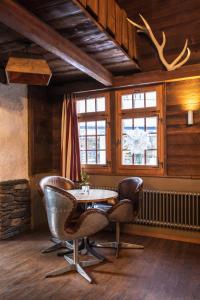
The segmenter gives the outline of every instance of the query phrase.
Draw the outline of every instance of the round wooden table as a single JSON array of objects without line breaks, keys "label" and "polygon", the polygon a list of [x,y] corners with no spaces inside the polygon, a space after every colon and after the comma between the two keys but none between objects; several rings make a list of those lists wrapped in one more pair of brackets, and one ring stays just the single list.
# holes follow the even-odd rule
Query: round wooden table
[{"label": "round wooden table", "polygon": [[85,193],[81,190],[79,189],[75,189],[73,190],[67,190],[67,192],[68,192],[76,198],[78,202],[83,203],[89,203],[106,202],[110,200],[112,200],[118,197],[118,193],[114,191],[109,190],[97,189],[90,189],[89,192]]}]

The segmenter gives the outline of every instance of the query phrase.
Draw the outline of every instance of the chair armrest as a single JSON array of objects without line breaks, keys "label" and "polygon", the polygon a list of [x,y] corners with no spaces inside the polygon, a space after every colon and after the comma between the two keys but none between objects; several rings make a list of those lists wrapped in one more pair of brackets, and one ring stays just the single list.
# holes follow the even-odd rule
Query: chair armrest
[{"label": "chair armrest", "polygon": [[122,200],[111,208],[107,211],[109,219],[111,222],[120,222],[127,223],[132,221],[133,219],[133,205],[131,200],[127,199],[124,199]]},{"label": "chair armrest", "polygon": [[109,224],[109,220],[107,214],[103,211],[99,209],[91,208],[82,214],[79,218],[76,223],[72,224],[69,224],[65,229],[66,235],[67,235],[69,239],[75,239],[84,237],[92,235],[99,231],[100,231]]}]

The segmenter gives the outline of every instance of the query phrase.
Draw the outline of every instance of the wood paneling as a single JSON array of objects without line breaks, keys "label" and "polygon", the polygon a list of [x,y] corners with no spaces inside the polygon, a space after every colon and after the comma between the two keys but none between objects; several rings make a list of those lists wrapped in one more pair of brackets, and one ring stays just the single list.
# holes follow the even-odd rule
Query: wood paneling
[{"label": "wood paneling", "polygon": [[55,171],[59,174],[60,174],[61,162],[61,131],[62,113],[62,109],[63,97],[61,96],[57,96],[55,97],[50,94],[52,93],[48,93],[49,96],[47,97],[51,100],[52,106],[52,137],[53,141],[52,148],[52,159],[53,171]]},{"label": "wood paneling", "polygon": [[38,87],[30,86],[28,89],[28,113],[29,121],[28,119],[29,127],[29,175],[34,175],[34,174],[52,171],[53,167],[52,162],[52,147],[53,143],[52,136],[52,125],[51,121],[52,117],[52,108],[50,103],[47,97],[47,91],[46,87]]},{"label": "wood paneling", "polygon": [[108,9],[107,2],[105,1],[99,1],[99,9],[98,20],[101,25],[105,28],[106,28],[107,24],[108,13]]},{"label": "wood paneling", "polygon": [[53,97],[47,93],[47,87],[41,87],[29,86],[28,91],[28,95],[29,137],[29,175],[32,175],[40,173],[46,173],[50,172],[55,171],[59,173],[60,167],[60,145],[61,123],[62,96]]},{"label": "wood paneling", "polygon": [[87,3],[88,8],[92,11],[93,14],[98,15],[98,10],[99,4],[98,6],[99,3],[98,2],[100,1],[96,0],[88,0],[86,1]]},{"label": "wood paneling", "polygon": [[107,26],[109,30],[113,35],[114,36],[115,36],[116,30],[116,17],[115,4],[115,0],[109,0],[107,5],[108,5],[108,13],[107,22]]},{"label": "wood paneling", "polygon": [[[167,41],[165,51],[165,56],[170,63],[180,52],[184,44],[185,39],[189,38],[189,44],[192,54],[187,64],[192,64],[199,63],[200,59],[200,37],[198,29],[200,25],[200,20],[199,16],[200,8],[200,0],[184,0],[186,1],[174,0],[167,1],[159,0],[153,0],[149,1],[145,0],[132,1],[128,0],[117,0],[121,7],[121,8],[125,9],[129,17],[137,23],[142,24],[139,14],[142,14],[147,19],[159,41],[162,37],[161,31],[166,32]],[[137,43],[138,47],[138,51],[139,61],[142,71],[146,71],[162,69],[163,67],[149,38],[143,34],[139,34]]]},{"label": "wood paneling", "polygon": [[120,8],[118,4],[117,3],[115,7],[116,13],[116,34],[115,36],[118,43],[121,44],[122,42],[122,26],[123,16],[123,12]]},{"label": "wood paneling", "polygon": [[[166,102],[167,106],[166,109],[167,113],[166,115],[167,161],[167,174],[170,176],[200,176],[200,116],[199,112],[200,106],[200,78],[195,80],[190,80],[173,83],[167,83],[166,88]],[[187,110],[194,110],[194,125],[187,127]]]},{"label": "wood paneling", "polygon": [[123,11],[122,14],[122,44],[125,49],[128,50],[129,43],[128,36],[128,26],[127,15],[125,11]]},{"label": "wood paneling", "polygon": [[184,80],[188,80],[191,78],[199,78],[200,76],[200,64],[195,64],[197,65],[187,65],[175,70],[171,71],[167,71],[161,70],[145,72],[133,74],[126,76],[116,76],[114,79],[114,86],[117,87],[124,87],[137,85],[152,84],[160,83],[165,82],[170,82]]}]

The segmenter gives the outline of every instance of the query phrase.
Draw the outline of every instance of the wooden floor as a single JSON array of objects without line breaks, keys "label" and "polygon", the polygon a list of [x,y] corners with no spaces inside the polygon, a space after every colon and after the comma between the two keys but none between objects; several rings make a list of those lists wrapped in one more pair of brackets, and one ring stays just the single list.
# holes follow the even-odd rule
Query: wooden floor
[{"label": "wooden floor", "polygon": [[51,244],[48,240],[48,234],[36,232],[22,235],[12,240],[6,241],[0,241],[0,299],[7,300],[19,300],[23,299],[30,300],[34,299],[41,300],[45,299],[58,300],[66,299],[73,300],[79,299],[90,300],[158,300],[180,299],[181,300],[200,299],[200,245],[196,245],[179,242],[151,238],[124,236],[124,240],[141,243],[145,246],[145,250],[122,250],[120,259],[115,259],[112,249],[101,249],[100,252],[107,256],[110,262],[89,268],[88,272],[92,275],[97,284],[89,284],[77,274],[73,273],[55,278],[44,279],[44,275],[48,272],[67,265],[62,257],[57,257],[55,253],[45,254],[41,254],[42,249]]}]

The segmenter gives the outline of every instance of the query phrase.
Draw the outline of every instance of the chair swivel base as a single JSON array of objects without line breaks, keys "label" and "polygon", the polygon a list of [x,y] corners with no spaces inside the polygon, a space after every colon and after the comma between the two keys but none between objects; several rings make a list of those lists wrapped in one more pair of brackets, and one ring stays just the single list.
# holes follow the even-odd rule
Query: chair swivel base
[{"label": "chair swivel base", "polygon": [[47,273],[45,277],[47,278],[61,275],[65,274],[71,271],[76,271],[90,283],[94,282],[93,281],[92,279],[83,268],[86,267],[92,266],[100,263],[101,262],[100,260],[96,260],[80,261],[76,262],[71,258],[66,255],[64,255],[64,257],[69,264],[69,265],[64,268],[48,273]]},{"label": "chair swivel base", "polygon": [[53,238],[51,238],[51,241],[55,244],[41,251],[43,253],[48,253],[59,250],[63,248],[67,249],[66,248],[66,246],[69,250],[65,253],[68,254],[74,252],[72,251],[73,249],[73,245],[72,245],[68,242],[67,241],[63,242],[58,240],[59,239]]},{"label": "chair swivel base", "polygon": [[95,247],[106,248],[112,248],[116,249],[116,257],[120,256],[119,255],[119,249],[144,249],[144,246],[130,243],[120,242],[115,241],[113,242],[108,242],[98,243],[94,244]]}]

